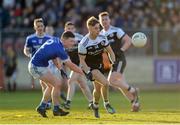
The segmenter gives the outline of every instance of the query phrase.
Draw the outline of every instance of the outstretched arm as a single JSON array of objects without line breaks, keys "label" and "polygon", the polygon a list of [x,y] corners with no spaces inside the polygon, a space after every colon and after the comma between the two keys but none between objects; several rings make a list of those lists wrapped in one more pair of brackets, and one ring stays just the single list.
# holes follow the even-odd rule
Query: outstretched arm
[{"label": "outstretched arm", "polygon": [[72,63],[70,59],[68,59],[68,60],[64,62],[67,67],[68,67],[75,72],[76,72],[82,75],[84,74],[82,70],[81,71],[81,67],[80,69],[76,64]]}]

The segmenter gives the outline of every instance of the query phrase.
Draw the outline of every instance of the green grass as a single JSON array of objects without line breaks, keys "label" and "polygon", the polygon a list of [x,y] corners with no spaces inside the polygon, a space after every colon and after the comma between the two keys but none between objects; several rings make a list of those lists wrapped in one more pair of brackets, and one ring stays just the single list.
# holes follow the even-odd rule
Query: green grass
[{"label": "green grass", "polygon": [[130,112],[130,104],[118,91],[114,92],[110,92],[110,101],[112,105],[116,110],[117,113],[113,115],[107,113],[104,109],[102,103],[101,99],[100,106],[100,114],[101,118],[99,119],[94,118],[92,111],[87,109],[88,103],[84,97],[81,92],[76,93],[73,99],[70,115],[63,117],[54,117],[51,110],[48,111],[48,118],[42,118],[36,113],[35,108],[39,103],[41,96],[41,91],[20,91],[18,92],[12,93],[0,92],[0,124],[6,123],[7,124],[28,124],[26,123],[33,124],[90,124],[132,124],[136,123],[141,124],[150,123],[154,124],[155,123],[180,123],[180,91],[151,91],[141,92],[141,98],[140,96],[142,108],[140,112],[136,113]]}]

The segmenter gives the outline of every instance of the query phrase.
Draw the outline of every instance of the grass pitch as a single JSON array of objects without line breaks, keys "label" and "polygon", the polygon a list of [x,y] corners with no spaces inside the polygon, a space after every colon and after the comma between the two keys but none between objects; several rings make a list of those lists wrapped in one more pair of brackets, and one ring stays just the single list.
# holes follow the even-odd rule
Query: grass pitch
[{"label": "grass pitch", "polygon": [[0,124],[5,124],[3,123],[10,124],[148,124],[150,123],[155,124],[168,123],[166,124],[173,123],[180,123],[180,91],[151,91],[141,92],[140,96],[141,102],[141,111],[137,113],[130,112],[130,104],[122,95],[119,91],[110,92],[110,101],[112,105],[116,110],[117,113],[113,115],[107,113],[104,108],[102,104],[102,99],[100,105],[100,118],[98,119],[93,116],[93,112],[87,108],[88,103],[84,97],[81,92],[76,93],[73,99],[71,110],[69,115],[64,117],[54,117],[51,110],[48,111],[48,118],[44,118],[40,117],[38,113],[35,110],[36,106],[38,105],[41,98],[41,91],[20,91],[13,93],[4,92],[0,92]]}]

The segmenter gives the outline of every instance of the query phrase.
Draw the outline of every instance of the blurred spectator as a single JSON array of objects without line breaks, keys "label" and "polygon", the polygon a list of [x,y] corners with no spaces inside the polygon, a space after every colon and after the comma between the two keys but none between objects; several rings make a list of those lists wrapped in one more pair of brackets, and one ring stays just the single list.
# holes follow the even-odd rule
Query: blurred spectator
[{"label": "blurred spectator", "polygon": [[177,25],[180,21],[179,16],[180,8],[180,4],[179,0],[157,0],[153,1],[145,0],[135,0],[137,1],[129,0],[94,0],[90,1],[86,0],[61,0],[57,1],[43,0],[3,0],[3,20],[6,20],[3,25],[5,28],[9,26],[12,28],[19,26],[20,27],[31,27],[34,18],[39,17],[43,17],[50,25],[57,26],[59,21],[65,22],[69,20],[73,20],[75,24],[79,24],[76,26],[81,26],[90,15],[97,16],[98,13],[105,10],[112,14],[113,25],[118,26],[122,26],[128,28],[154,27],[153,26],[163,27],[167,21],[173,26]]},{"label": "blurred spectator", "polygon": [[[0,24],[3,30],[7,30],[10,31],[15,28],[23,29],[30,28],[33,24],[34,18],[42,17],[45,21],[45,25],[51,25],[56,28],[56,35],[60,35],[62,32],[64,23],[68,21],[72,21],[76,26],[80,33],[85,34],[87,33],[86,25],[86,21],[88,17],[93,16],[97,17],[98,13],[104,11],[108,11],[111,15],[111,19],[112,25],[126,29],[132,30],[137,29],[159,28],[159,29],[168,27],[171,30],[173,30],[173,32],[170,31],[174,39],[172,43],[170,38],[170,43],[165,45],[161,45],[162,48],[167,50],[166,46],[172,46],[176,45],[179,41],[180,25],[180,0],[2,0],[2,8],[0,9],[1,17],[1,22]],[[179,51],[180,46],[179,43],[176,47]]]},{"label": "blurred spectator", "polygon": [[8,91],[16,91],[16,80],[17,64],[17,59],[16,54],[13,48],[11,47],[13,46],[9,46],[7,49],[5,57],[4,56],[5,64],[4,62],[5,68],[5,74],[6,78],[7,86]]}]

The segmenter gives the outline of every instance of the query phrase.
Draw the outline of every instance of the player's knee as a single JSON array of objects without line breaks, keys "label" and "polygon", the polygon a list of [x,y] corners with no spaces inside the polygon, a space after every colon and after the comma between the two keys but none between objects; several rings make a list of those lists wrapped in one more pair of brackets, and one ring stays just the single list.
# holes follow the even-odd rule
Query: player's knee
[{"label": "player's knee", "polygon": [[54,86],[55,87],[60,89],[62,85],[62,83],[58,80],[56,80]]},{"label": "player's knee", "polygon": [[93,91],[93,93],[101,93],[101,88],[99,87],[95,87]]},{"label": "player's knee", "polygon": [[100,89],[96,89],[96,87],[93,92],[94,93],[101,93]]},{"label": "player's knee", "polygon": [[110,77],[109,81],[112,83],[118,80],[121,80],[122,78],[122,74],[121,73],[113,72]]},{"label": "player's knee", "polygon": [[115,81],[115,78],[111,76],[109,80],[111,84],[112,83]]},{"label": "player's knee", "polygon": [[108,88],[109,84],[109,82],[103,86],[106,88]]},{"label": "player's knee", "polygon": [[48,85],[47,88],[49,91],[52,91],[52,86]]},{"label": "player's knee", "polygon": [[68,84],[73,84],[77,82],[77,79],[71,78],[68,82]]},{"label": "player's knee", "polygon": [[87,87],[87,85],[85,83],[79,82],[79,84],[81,88],[81,89],[85,90]]},{"label": "player's knee", "polygon": [[42,86],[41,85],[42,91],[43,93],[46,89],[46,87]]},{"label": "player's knee", "polygon": [[103,86],[106,87],[110,84],[109,83],[107,80],[103,82]]}]

